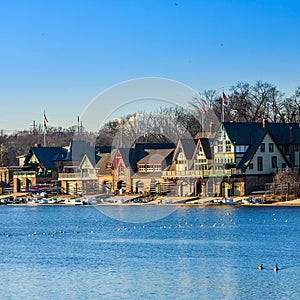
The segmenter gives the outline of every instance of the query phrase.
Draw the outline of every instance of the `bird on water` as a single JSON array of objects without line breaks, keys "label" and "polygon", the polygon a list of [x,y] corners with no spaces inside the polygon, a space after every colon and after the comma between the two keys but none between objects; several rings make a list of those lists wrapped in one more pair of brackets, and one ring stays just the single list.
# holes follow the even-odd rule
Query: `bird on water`
[{"label": "bird on water", "polygon": [[277,272],[279,270],[277,262],[274,268],[273,267],[274,272]]},{"label": "bird on water", "polygon": [[263,265],[264,264],[260,264],[258,267],[258,269],[262,270],[264,268]]}]

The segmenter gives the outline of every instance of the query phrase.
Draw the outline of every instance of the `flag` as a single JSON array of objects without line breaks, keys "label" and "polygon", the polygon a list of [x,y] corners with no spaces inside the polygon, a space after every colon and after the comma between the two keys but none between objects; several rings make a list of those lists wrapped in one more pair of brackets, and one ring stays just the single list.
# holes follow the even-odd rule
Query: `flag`
[{"label": "flag", "polygon": [[207,105],[208,107],[208,104],[206,100],[202,99],[202,110],[203,114],[206,114],[208,110]]},{"label": "flag", "polygon": [[226,106],[228,105],[228,101],[227,97],[223,91],[222,96],[222,103],[225,107]]},{"label": "flag", "polygon": [[46,130],[47,126],[48,120],[44,111],[44,127]]}]

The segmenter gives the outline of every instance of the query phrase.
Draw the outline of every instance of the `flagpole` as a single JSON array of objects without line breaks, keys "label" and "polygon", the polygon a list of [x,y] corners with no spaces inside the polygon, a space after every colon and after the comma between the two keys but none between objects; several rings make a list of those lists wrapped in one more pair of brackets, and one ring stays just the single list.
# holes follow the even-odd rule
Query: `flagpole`
[{"label": "flagpole", "polygon": [[47,124],[48,120],[46,116],[45,110],[44,109],[43,121],[44,133],[43,131],[44,135],[44,147],[46,147],[46,132]]},{"label": "flagpole", "polygon": [[46,131],[44,127],[44,147],[46,147]]},{"label": "flagpole", "polygon": [[202,117],[201,122],[202,124],[201,125],[202,131],[201,129],[202,135],[203,138],[205,134],[204,121],[204,114],[206,114],[208,109],[207,107],[208,105],[207,101],[204,99],[202,99],[201,104],[202,108],[201,106],[202,110],[201,117]]},{"label": "flagpole", "polygon": [[223,99],[221,102],[222,111],[221,118],[221,122],[224,123],[224,108]]},{"label": "flagpole", "polygon": [[222,91],[221,104],[221,123],[224,123],[224,99],[223,98],[224,90],[222,87]]}]

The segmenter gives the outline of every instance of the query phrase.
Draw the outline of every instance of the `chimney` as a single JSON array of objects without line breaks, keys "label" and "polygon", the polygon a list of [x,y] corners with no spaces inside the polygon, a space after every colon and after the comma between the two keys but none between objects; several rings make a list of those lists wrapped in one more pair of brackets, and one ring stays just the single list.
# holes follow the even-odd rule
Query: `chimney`
[{"label": "chimney", "polygon": [[263,118],[262,121],[262,125],[265,130],[267,128],[268,120],[265,118]]}]

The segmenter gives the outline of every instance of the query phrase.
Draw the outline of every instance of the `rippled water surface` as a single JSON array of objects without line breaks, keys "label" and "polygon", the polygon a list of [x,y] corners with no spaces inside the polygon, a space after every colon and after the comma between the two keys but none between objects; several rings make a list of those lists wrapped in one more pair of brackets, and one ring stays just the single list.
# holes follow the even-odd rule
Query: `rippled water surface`
[{"label": "rippled water surface", "polygon": [[[300,208],[266,208],[260,207],[218,208],[181,207],[166,217],[149,223],[125,223],[108,217],[93,207],[74,207],[40,206],[36,207],[0,206],[0,299],[7,299],[248,299],[300,299],[299,275],[300,267]],[[167,208],[146,206],[116,207],[106,208],[112,210],[111,215],[120,213],[147,217]],[[280,269],[277,273],[272,270],[277,262]],[[257,266],[262,263],[265,268],[259,271]]]}]

